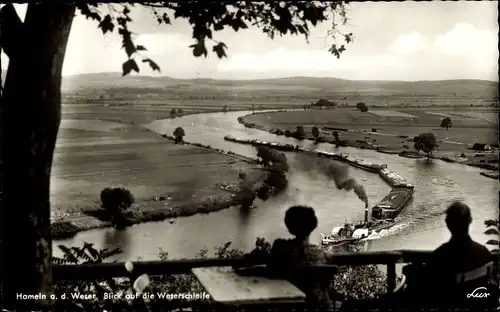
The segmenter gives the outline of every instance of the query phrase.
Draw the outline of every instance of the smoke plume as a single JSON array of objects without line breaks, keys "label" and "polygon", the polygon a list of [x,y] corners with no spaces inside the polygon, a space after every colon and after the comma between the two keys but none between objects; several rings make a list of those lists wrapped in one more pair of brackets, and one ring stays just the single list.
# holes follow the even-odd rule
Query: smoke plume
[{"label": "smoke plume", "polygon": [[353,178],[349,176],[349,166],[339,162],[324,158],[318,157],[313,154],[299,153],[294,155],[292,161],[294,162],[293,166],[296,167],[300,166],[303,171],[307,172],[313,176],[316,175],[323,175],[334,181],[335,185],[339,190],[354,191],[357,197],[367,205],[368,205],[368,198],[364,186]]},{"label": "smoke plume", "polygon": [[368,198],[364,187],[357,181],[353,178],[349,176],[349,168],[347,165],[335,163],[331,162],[327,167],[327,170],[325,171],[326,175],[332,179],[339,190],[344,190],[349,191],[353,190],[357,197],[367,205],[368,205]]}]

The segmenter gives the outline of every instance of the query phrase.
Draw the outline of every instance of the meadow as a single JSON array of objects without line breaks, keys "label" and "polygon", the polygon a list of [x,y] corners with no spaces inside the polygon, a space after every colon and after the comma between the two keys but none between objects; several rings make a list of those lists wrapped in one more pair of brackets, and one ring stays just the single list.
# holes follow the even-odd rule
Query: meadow
[{"label": "meadow", "polygon": [[[498,113],[491,109],[481,108],[458,108],[453,109],[445,108],[425,108],[407,108],[383,110],[372,110],[365,113],[353,108],[317,109],[302,111],[262,113],[246,116],[244,121],[269,130],[278,128],[284,130],[293,130],[299,125],[304,126],[306,132],[310,137],[312,126],[347,129],[350,131],[340,131],[340,139],[354,141],[367,141],[389,150],[403,150],[413,146],[412,138],[420,133],[433,132],[440,143],[439,152],[470,153],[467,148],[476,143],[494,144],[498,142],[498,123],[494,122]],[[447,130],[440,127],[441,119],[449,116],[454,124]],[[323,136],[329,139],[333,139],[333,130],[329,132],[323,130]]]},{"label": "meadow", "polygon": [[[239,171],[246,171],[252,179],[261,174],[256,165],[246,162],[240,158],[215,152],[209,149],[190,145],[180,145],[141,128],[129,125],[113,129],[118,123],[97,122],[93,120],[63,120],[58,138],[51,178],[51,210],[53,217],[66,217],[98,210],[100,206],[100,191],[107,187],[123,187],[129,189],[136,198],[135,209],[171,209],[177,207],[183,207],[205,201],[208,197],[228,196],[232,194],[224,188],[228,185],[239,185]],[[158,201],[161,196],[164,200]]]}]

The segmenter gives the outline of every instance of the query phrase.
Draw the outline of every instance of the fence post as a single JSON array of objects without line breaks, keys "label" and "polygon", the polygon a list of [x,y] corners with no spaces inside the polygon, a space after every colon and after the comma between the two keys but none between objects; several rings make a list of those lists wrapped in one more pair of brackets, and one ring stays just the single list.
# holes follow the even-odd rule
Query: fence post
[{"label": "fence post", "polygon": [[394,291],[396,286],[396,263],[394,262],[392,262],[387,264],[387,285],[388,289],[387,290],[387,294],[391,295]]}]

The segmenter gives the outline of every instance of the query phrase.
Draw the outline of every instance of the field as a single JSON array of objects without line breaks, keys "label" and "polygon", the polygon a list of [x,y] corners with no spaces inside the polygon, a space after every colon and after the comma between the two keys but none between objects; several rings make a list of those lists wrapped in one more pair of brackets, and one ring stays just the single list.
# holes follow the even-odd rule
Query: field
[{"label": "field", "polygon": [[[210,196],[228,194],[228,191],[221,189],[221,183],[237,184],[239,171],[254,172],[260,174],[260,170],[252,170],[255,166],[236,158],[206,149],[188,145],[178,145],[155,134],[137,127],[117,124],[93,120],[63,120],[58,138],[51,178],[51,196],[52,212],[54,216],[76,213],[98,209],[100,205],[99,196],[102,189],[108,187],[124,187],[130,190],[136,198],[136,202],[139,207],[146,207],[160,204],[165,207],[194,203]],[[168,200],[158,203],[153,199],[162,195]]]},{"label": "field", "polygon": [[416,116],[405,113],[400,112],[391,110],[372,110],[368,112],[375,115],[378,117],[401,117],[410,119],[417,118]]},{"label": "field", "polygon": [[[341,139],[352,141],[360,140],[367,141],[389,150],[402,150],[413,146],[412,138],[420,133],[427,132],[433,132],[440,142],[439,152],[467,152],[466,148],[475,143],[492,144],[498,142],[498,127],[496,122],[490,122],[496,120],[497,113],[483,109],[451,110],[438,109],[430,111],[429,108],[421,109],[410,108],[406,109],[368,112],[364,113],[354,109],[341,109],[297,111],[289,112],[259,113],[245,117],[245,121],[263,127],[268,130],[275,128],[294,130],[297,125],[303,125],[307,133],[311,134],[310,129],[314,125],[321,127],[344,128],[350,131],[340,133]],[[440,127],[441,119],[448,115],[452,119],[453,126],[447,130]],[[326,138],[331,139],[331,133],[326,132]]]},{"label": "field", "polygon": [[300,107],[323,98],[354,108],[358,102],[365,102],[370,108],[435,107],[491,107],[496,104],[498,96],[498,83],[493,81],[471,80],[423,81],[412,82],[396,81],[357,81],[332,78],[297,77],[255,80],[176,79],[169,77],[153,77],[134,75],[123,77],[118,73],[100,73],[65,77],[63,83],[64,103],[79,105],[99,104],[116,105],[117,107],[160,106],[164,107],[183,106],[187,109],[195,111],[209,108],[219,110],[224,106],[235,109],[239,107],[251,108],[254,104],[256,108],[277,107],[284,108],[292,106]]},{"label": "field", "polygon": [[[147,77],[133,76],[121,78],[119,74],[108,73],[65,77],[63,88],[62,121],[53,166],[51,199],[54,215],[98,209],[100,192],[104,187],[121,186],[130,189],[137,199],[138,207],[167,207],[194,202],[204,197],[226,193],[217,183],[236,184],[238,172],[254,166],[239,159],[194,146],[175,144],[141,128],[140,125],[156,120],[171,117],[171,109],[182,110],[182,115],[197,113],[221,111],[225,107],[230,110],[301,108],[325,97],[349,108],[252,115],[245,118],[248,121],[268,128],[294,129],[297,125],[305,125],[308,133],[313,125],[347,128],[354,131],[341,132],[341,139],[368,141],[390,149],[401,149],[412,144],[405,136],[411,137],[419,133],[431,131],[441,140],[440,150],[460,151],[473,142],[493,143],[497,141],[497,116],[483,107],[491,108],[498,94],[495,83],[485,81],[403,82],[361,82],[338,79],[301,77],[253,81],[227,81],[207,79],[182,80],[165,77]],[[447,131],[439,127],[442,116],[450,116],[454,126]],[[372,110],[367,113],[362,113],[353,108],[359,102],[365,102]],[[169,199],[164,202],[157,202],[152,199],[160,195]]]}]

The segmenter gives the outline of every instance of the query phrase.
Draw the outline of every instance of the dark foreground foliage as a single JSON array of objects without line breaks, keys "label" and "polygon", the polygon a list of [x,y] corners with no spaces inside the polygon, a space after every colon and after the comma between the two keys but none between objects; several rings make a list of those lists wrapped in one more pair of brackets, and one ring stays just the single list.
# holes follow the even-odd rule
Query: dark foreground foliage
[{"label": "dark foreground foliage", "polygon": [[[139,293],[143,294],[178,293],[201,293],[205,291],[201,285],[192,274],[182,274],[155,276],[138,276],[134,275],[132,263],[128,262],[124,265],[130,274],[129,278],[116,278],[92,282],[73,281],[67,282],[56,282],[56,295],[60,298],[64,293],[68,297],[75,293],[89,295],[85,298],[73,298],[69,300],[58,300],[56,308],[74,311],[135,311],[139,312],[152,311],[172,311],[182,308],[191,307],[196,304],[211,305],[211,300],[165,299],[135,296]],[[377,297],[386,292],[386,276],[374,265],[349,267],[342,266],[331,283],[332,291],[337,293],[346,300],[353,299],[369,299]],[[73,247],[59,246],[65,255],[61,258],[53,258],[53,263],[64,264],[93,264],[108,261],[120,252],[120,249],[108,250],[96,250],[92,244],[85,243],[82,247]],[[244,254],[243,250],[230,248],[232,242],[228,242],[221,246],[215,247],[214,256],[221,259],[238,257]],[[272,245],[263,238],[257,238],[255,250],[262,256],[269,255]],[[195,257],[200,259],[207,258],[208,249],[204,248]],[[159,256],[162,261],[168,260],[168,253],[160,249]],[[104,299],[104,294],[114,294],[112,299]],[[150,281],[144,289],[140,284],[145,280]]]}]

